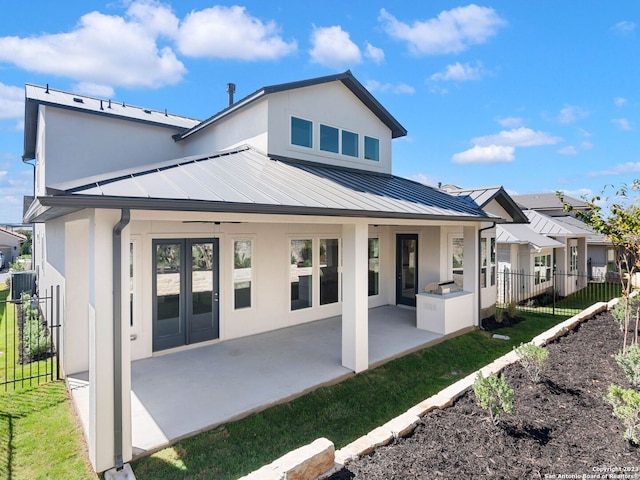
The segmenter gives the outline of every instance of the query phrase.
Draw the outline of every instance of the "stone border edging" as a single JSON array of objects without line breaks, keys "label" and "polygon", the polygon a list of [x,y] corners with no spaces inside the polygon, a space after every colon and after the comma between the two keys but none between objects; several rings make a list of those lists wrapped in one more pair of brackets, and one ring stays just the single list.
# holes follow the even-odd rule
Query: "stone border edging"
[{"label": "stone border edging", "polygon": [[[323,479],[342,469],[345,465],[361,456],[369,454],[377,447],[389,444],[394,439],[405,437],[411,433],[423,417],[433,410],[448,408],[461,396],[471,389],[479,371],[486,377],[493,373],[499,374],[505,367],[518,361],[518,355],[512,350],[489,364],[461,379],[432,396],[424,400],[388,422],[336,451],[333,442],[325,438],[320,438],[309,444],[288,453],[271,463],[243,477],[238,480],[318,480]],[[539,346],[543,346],[565,335],[583,322],[604,311],[610,310],[619,302],[617,298],[607,302],[599,302],[586,309],[533,338],[529,343]]]}]

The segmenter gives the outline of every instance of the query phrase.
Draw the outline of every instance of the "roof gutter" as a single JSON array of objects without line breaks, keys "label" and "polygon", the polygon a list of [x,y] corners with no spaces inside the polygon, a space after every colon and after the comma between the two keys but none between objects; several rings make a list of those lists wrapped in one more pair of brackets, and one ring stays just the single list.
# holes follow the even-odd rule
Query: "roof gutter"
[{"label": "roof gutter", "polygon": [[113,257],[113,349],[114,357],[113,361],[114,371],[114,457],[115,467],[117,471],[123,470],[123,428],[122,375],[122,257],[122,232],[130,221],[130,212],[129,208],[122,208],[120,221],[114,226],[112,239]]},{"label": "roof gutter", "polygon": [[[478,313],[478,327],[482,329],[482,321],[481,317],[482,309],[482,293],[481,289],[482,263],[482,252],[479,252],[478,259],[478,299],[477,303]],[[485,227],[478,230],[478,246],[480,247],[481,244],[482,232],[488,230],[492,229],[496,227],[496,222],[492,222],[490,226]],[[489,264],[491,263],[489,257]]]}]

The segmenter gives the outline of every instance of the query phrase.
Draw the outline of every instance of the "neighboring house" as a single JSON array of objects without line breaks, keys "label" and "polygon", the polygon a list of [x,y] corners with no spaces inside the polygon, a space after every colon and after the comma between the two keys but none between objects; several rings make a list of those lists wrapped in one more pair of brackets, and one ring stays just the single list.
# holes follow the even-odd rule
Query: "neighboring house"
[{"label": "neighboring house", "polygon": [[556,279],[555,288],[559,295],[566,296],[585,287],[587,283],[587,257],[586,242],[589,232],[560,217],[552,217],[533,210],[524,210],[530,224],[524,225],[498,225],[497,230],[498,251],[497,255],[499,271],[523,274],[523,280],[518,281],[518,291],[514,298],[513,282],[505,276],[505,284],[500,292],[500,299],[516,298],[519,302],[544,292],[545,285],[551,285],[551,275],[555,272],[559,274]]},{"label": "neighboring house", "polygon": [[[611,242],[603,235],[596,233],[591,227],[575,217],[575,212],[588,210],[588,204],[581,200],[565,195],[560,198],[556,193],[540,193],[524,195],[514,195],[513,199],[525,210],[533,210],[554,217],[559,217],[565,222],[588,232],[587,241],[587,274],[590,279],[603,280],[617,273],[615,262],[615,249]],[[564,203],[572,207],[571,211],[564,211]]]},{"label": "neighboring house", "polygon": [[[460,328],[479,325],[479,236],[501,218],[458,196],[392,175],[392,140],[407,134],[401,124],[348,72],[325,77],[262,88],[204,121],[30,85],[26,85],[25,158],[36,160],[35,198],[25,214],[25,221],[34,222],[33,249],[40,289],[61,285],[63,312],[62,342],[58,349],[65,374],[88,371],[90,395],[88,454],[98,472],[131,458],[130,362],[174,349],[236,338],[339,315],[342,319],[342,365],[358,373],[368,368],[368,308],[389,304],[415,307],[417,294],[429,284],[451,278],[450,232],[456,232],[464,259],[462,275],[469,302]],[[122,409],[122,451],[114,440],[114,421]]]},{"label": "neighboring house", "polygon": [[[451,194],[464,198],[488,213],[504,219],[506,223],[500,223],[505,227],[520,227],[529,228],[525,224],[528,220],[525,214],[504,189],[500,186],[464,189],[453,185],[445,185],[440,187]],[[480,277],[479,281],[481,290],[480,303],[480,313],[481,319],[487,318],[495,313],[497,294],[497,251],[499,240],[496,239],[497,231],[497,224],[493,223],[482,228],[479,232],[480,244],[479,269]],[[459,286],[463,288],[462,268],[464,264],[464,258],[461,246],[463,233],[460,227],[450,227],[447,231],[450,266],[453,278]]]},{"label": "neighboring house", "polygon": [[8,268],[11,263],[14,263],[20,254],[21,247],[22,243],[26,241],[26,236],[7,228],[0,227],[0,252],[2,255],[3,264],[0,264],[0,269],[4,268]]}]

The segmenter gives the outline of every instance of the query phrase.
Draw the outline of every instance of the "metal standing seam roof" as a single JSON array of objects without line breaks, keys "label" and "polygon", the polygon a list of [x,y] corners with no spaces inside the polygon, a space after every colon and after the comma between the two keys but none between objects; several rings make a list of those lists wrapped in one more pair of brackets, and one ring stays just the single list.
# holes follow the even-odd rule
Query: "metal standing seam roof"
[{"label": "metal standing seam roof", "polygon": [[49,199],[60,206],[67,200],[70,204],[81,198],[90,204],[107,203],[114,199],[124,200],[133,208],[159,208],[177,210],[229,211],[252,213],[269,213],[331,215],[396,218],[438,218],[476,220],[500,220],[468,202],[431,187],[400,177],[311,164],[274,160],[250,147],[241,148],[208,156],[180,159],[171,164],[167,162],[145,168],[112,174],[101,178],[92,178],[89,182],[80,180],[75,183],[55,186]]},{"label": "metal standing seam roof", "polygon": [[[563,210],[564,205],[556,193],[537,193],[533,194],[513,195],[513,200],[524,209],[541,210]],[[583,209],[588,208],[588,204],[581,200],[569,196],[563,195],[563,200],[574,208]]]},{"label": "metal standing seam roof", "polygon": [[552,217],[536,211],[534,210],[526,210],[525,213],[529,219],[531,228],[538,233],[545,235],[560,236],[566,237],[571,236],[586,236],[590,234],[588,231],[575,225],[561,221],[561,217]]},{"label": "metal standing seam roof", "polygon": [[538,233],[531,229],[529,225],[525,224],[502,224],[497,226],[496,237],[497,244],[528,244],[538,249],[552,247],[563,247],[562,243],[554,239]]},{"label": "metal standing seam roof", "polygon": [[502,186],[482,187],[466,189],[452,186],[443,187],[448,193],[468,199],[483,209],[489,203],[494,200],[511,215],[514,223],[527,223],[528,220],[518,205],[507,193]]}]

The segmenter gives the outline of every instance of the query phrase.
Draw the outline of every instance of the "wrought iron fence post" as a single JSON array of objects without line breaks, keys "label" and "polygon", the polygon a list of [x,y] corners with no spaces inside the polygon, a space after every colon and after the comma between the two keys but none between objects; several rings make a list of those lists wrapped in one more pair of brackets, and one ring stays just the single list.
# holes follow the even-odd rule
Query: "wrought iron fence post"
[{"label": "wrought iron fence post", "polygon": [[59,380],[60,378],[60,361],[59,357],[60,353],[60,285],[56,285],[56,296],[55,300],[56,314],[56,347],[55,345],[56,353],[56,379]]}]

